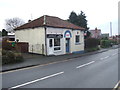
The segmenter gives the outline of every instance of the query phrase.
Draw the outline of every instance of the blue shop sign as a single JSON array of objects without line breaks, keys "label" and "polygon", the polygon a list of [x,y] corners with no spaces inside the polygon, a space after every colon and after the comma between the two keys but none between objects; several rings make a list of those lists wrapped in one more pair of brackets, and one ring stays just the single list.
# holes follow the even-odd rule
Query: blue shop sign
[{"label": "blue shop sign", "polygon": [[64,35],[65,38],[71,38],[72,36],[71,32],[68,30],[67,30]]}]

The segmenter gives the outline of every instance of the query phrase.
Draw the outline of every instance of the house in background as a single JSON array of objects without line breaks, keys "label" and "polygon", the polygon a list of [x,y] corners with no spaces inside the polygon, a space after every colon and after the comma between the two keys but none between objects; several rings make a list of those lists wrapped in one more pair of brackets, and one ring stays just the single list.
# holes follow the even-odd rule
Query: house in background
[{"label": "house in background", "polygon": [[14,42],[15,40],[15,35],[6,35],[8,36],[3,36],[2,39],[7,39],[8,42]]},{"label": "house in background", "polygon": [[96,29],[94,30],[90,30],[91,36],[93,38],[100,39],[101,37],[101,29],[94,28]]},{"label": "house in background", "polygon": [[[13,33],[8,33],[8,30],[7,32],[4,28],[1,33],[2,35],[1,36],[2,41],[3,40],[7,40],[9,42],[14,42],[15,40],[15,34]],[[3,32],[4,33],[2,33],[2,32]]]},{"label": "house in background", "polygon": [[15,29],[15,39],[18,40],[20,41],[18,42],[27,42],[29,45],[29,52],[34,53],[48,55],[60,55],[70,53],[79,53],[84,52],[84,28],[76,26],[77,25],[71,24],[71,23],[61,19],[57,17],[45,15],[41,17],[23,25]]},{"label": "house in background", "polygon": [[109,33],[103,33],[105,34],[101,34],[101,38],[108,38],[109,40]]}]

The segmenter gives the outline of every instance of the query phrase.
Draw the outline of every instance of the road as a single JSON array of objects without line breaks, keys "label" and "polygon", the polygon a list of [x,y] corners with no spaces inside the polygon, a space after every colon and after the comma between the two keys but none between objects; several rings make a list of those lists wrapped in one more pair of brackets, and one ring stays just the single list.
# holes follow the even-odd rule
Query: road
[{"label": "road", "polygon": [[117,84],[118,80],[118,49],[112,49],[105,52],[100,53],[92,55],[85,56],[77,58],[69,59],[71,60],[66,60],[62,62],[54,63],[46,65],[40,66],[35,67],[21,70],[11,72],[3,73],[2,76],[3,88],[8,88],[12,90],[12,89],[17,88],[112,88]]}]

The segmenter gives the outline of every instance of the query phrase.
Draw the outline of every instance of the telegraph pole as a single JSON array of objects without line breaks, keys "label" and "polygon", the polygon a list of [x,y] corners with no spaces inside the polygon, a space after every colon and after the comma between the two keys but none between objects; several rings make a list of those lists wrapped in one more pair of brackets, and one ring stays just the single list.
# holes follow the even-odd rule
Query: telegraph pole
[{"label": "telegraph pole", "polygon": [[110,32],[112,38],[112,22],[110,22]]}]

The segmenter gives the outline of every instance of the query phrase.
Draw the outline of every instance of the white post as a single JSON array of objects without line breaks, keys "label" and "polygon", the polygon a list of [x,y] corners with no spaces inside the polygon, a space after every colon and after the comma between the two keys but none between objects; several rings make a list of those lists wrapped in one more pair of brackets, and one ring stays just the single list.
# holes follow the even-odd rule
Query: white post
[{"label": "white post", "polygon": [[110,32],[112,38],[112,22],[110,22]]}]

